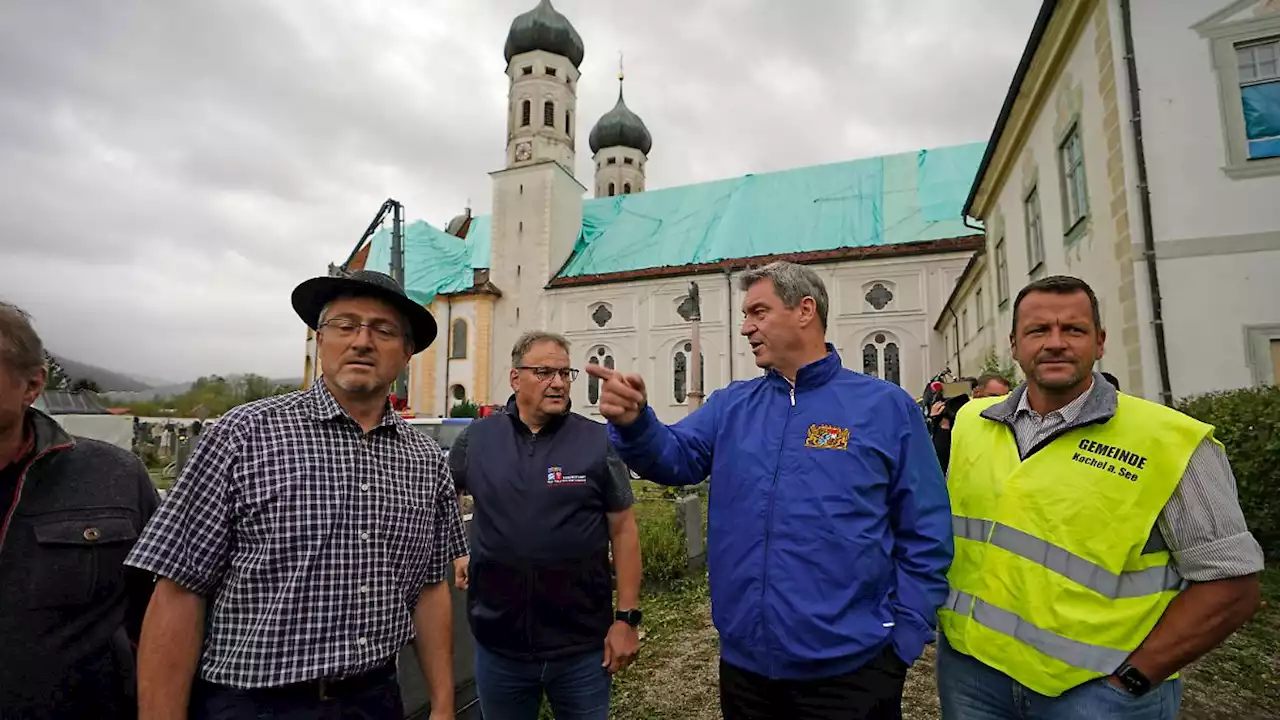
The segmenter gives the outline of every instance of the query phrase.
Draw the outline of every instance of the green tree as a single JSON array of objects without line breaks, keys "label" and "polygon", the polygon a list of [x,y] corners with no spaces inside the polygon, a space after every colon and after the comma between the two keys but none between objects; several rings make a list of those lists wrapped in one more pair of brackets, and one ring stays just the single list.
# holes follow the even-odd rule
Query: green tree
[{"label": "green tree", "polygon": [[69,389],[70,383],[70,378],[54,357],[45,351],[45,365],[47,372],[46,389],[51,390],[60,391]]},{"label": "green tree", "polygon": [[94,380],[87,378],[81,378],[76,380],[71,384],[69,389],[74,392],[78,392],[85,391],[95,393],[102,393],[101,388]]},{"label": "green tree", "polygon": [[1012,387],[1019,383],[1019,369],[1012,359],[1004,360],[997,355],[994,349],[989,347],[986,351],[979,369],[979,374],[993,374],[1002,378]]},{"label": "green tree", "polygon": [[477,418],[479,413],[479,409],[476,403],[467,398],[453,405],[450,411],[450,417],[457,418]]}]

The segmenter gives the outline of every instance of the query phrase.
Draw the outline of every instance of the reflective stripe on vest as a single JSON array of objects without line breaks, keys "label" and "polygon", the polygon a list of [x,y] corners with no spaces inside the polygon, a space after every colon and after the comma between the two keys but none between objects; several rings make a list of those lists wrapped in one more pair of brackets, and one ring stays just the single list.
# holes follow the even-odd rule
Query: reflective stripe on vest
[{"label": "reflective stripe on vest", "polygon": [[1033,625],[1013,613],[954,589],[950,591],[944,609],[970,616],[971,621],[1030,645],[1045,654],[1075,667],[1086,669],[1103,675],[1110,674],[1126,660],[1130,652],[1085,643],[1061,636]]},{"label": "reflective stripe on vest", "polygon": [[1166,565],[1116,574],[1088,560],[1017,529],[992,521],[953,515],[953,534],[957,537],[983,542],[1002,548],[1041,565],[1106,597],[1115,599],[1146,596],[1168,590],[1181,589],[1185,583],[1173,565]]}]

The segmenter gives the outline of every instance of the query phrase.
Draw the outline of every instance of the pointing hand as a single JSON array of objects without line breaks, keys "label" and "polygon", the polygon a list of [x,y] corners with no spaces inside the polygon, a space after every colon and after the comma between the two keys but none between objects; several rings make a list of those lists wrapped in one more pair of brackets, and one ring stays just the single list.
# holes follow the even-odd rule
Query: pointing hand
[{"label": "pointing hand", "polygon": [[584,367],[587,373],[601,381],[599,408],[602,415],[616,425],[625,427],[635,422],[648,403],[643,378],[637,374],[625,374],[613,369],[609,369],[597,364],[589,363]]}]

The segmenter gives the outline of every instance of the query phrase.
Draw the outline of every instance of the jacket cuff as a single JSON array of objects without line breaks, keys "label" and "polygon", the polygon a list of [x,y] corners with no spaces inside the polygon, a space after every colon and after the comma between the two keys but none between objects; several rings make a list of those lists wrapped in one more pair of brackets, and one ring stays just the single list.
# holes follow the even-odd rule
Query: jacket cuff
[{"label": "jacket cuff", "polygon": [[657,420],[654,411],[650,406],[646,405],[644,409],[632,424],[625,426],[620,426],[611,422],[610,426],[615,430],[619,438],[627,444],[632,445],[643,439],[650,431]]},{"label": "jacket cuff", "polygon": [[926,645],[935,641],[936,635],[934,630],[922,624],[913,614],[899,610],[895,618],[895,625],[891,634],[891,639],[895,651],[899,658],[910,666],[921,656]]}]

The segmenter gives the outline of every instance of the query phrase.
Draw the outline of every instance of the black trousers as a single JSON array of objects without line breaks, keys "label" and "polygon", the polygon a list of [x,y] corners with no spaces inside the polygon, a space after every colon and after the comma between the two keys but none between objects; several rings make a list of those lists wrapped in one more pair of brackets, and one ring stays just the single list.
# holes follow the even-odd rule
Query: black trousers
[{"label": "black trousers", "polygon": [[725,720],[901,720],[901,699],[908,665],[896,656],[891,644],[881,654],[851,673],[818,680],[782,680],[770,679],[730,665],[722,659],[720,663],[720,688],[722,713]]},{"label": "black trousers", "polygon": [[280,720],[404,720],[405,713],[393,665],[390,670],[375,671],[323,694],[311,683],[279,688],[244,690],[211,684],[197,678],[193,685],[189,716],[193,720],[257,720],[262,717]]}]

